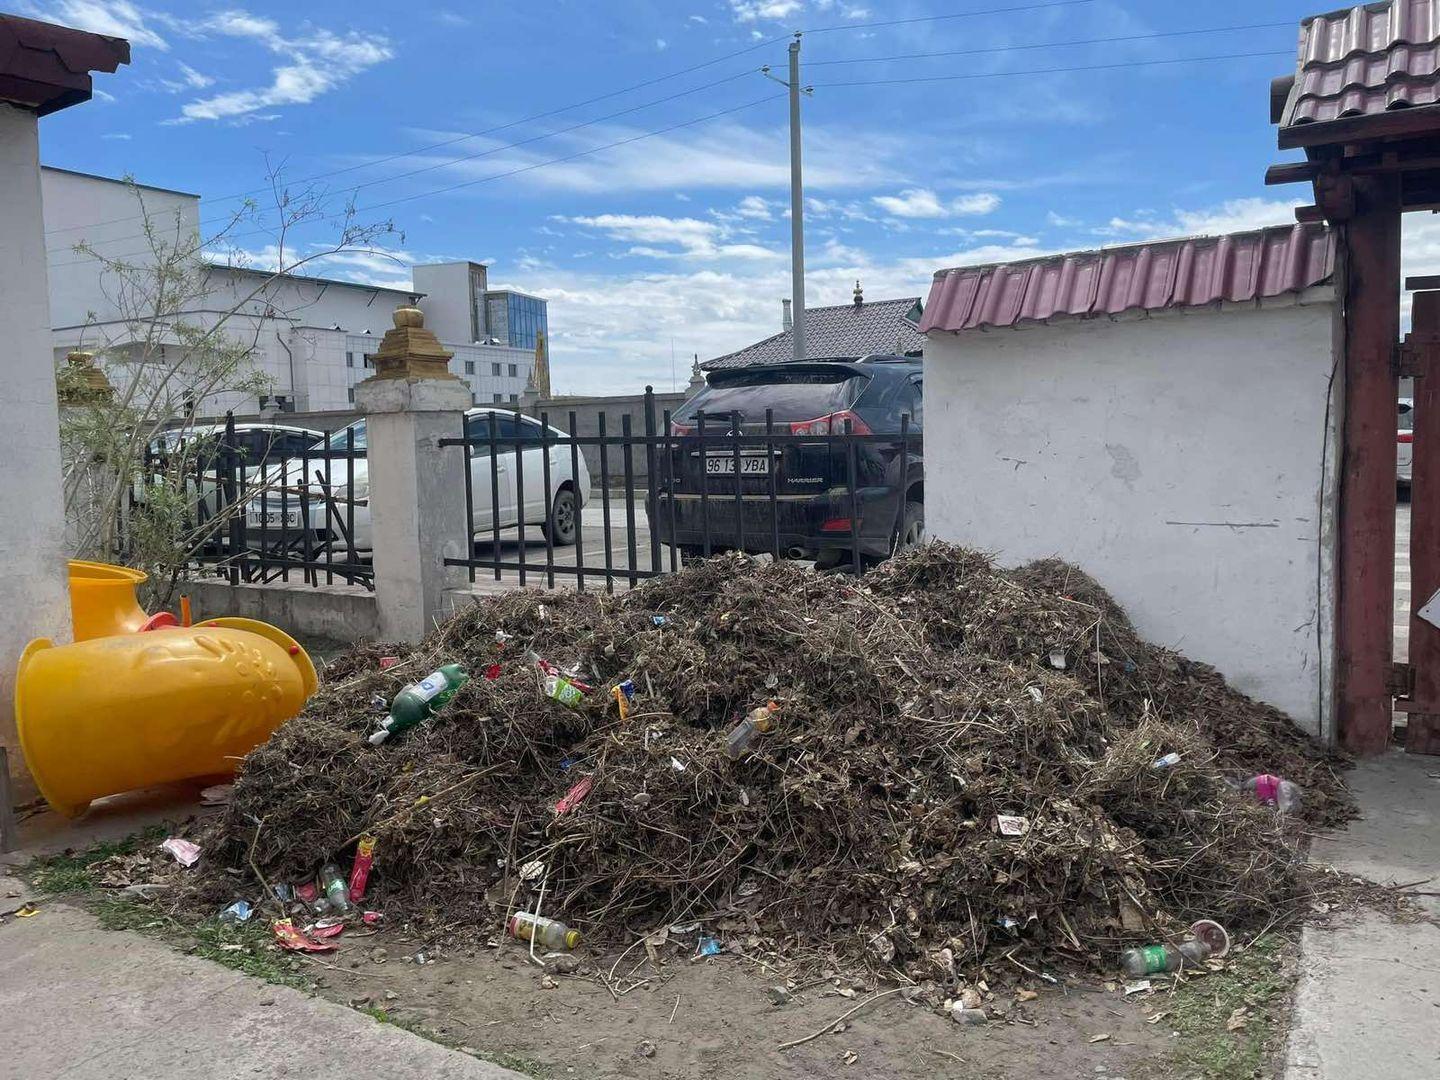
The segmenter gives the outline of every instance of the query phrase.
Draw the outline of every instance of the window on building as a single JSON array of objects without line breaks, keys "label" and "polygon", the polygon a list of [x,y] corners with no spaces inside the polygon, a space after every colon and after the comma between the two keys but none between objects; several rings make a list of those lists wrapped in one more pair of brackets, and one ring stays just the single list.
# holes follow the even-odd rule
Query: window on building
[{"label": "window on building", "polygon": [[508,376],[513,378],[518,376],[517,364],[508,364]]},{"label": "window on building", "polygon": [[374,354],[364,354],[364,366],[367,368],[374,368]]},{"label": "window on building", "polygon": [[354,360],[354,355],[353,351],[347,351],[345,355],[346,357],[346,367],[351,368],[355,367]]},{"label": "window on building", "polygon": [[498,404],[503,403],[503,395],[499,393],[493,393],[493,403]]},{"label": "window on building", "polygon": [[501,364],[497,363],[491,363],[491,375],[498,378],[501,374]]},{"label": "window on building", "polygon": [[509,396],[509,402],[513,404],[518,402],[518,395],[512,392]]},{"label": "window on building", "polygon": [[347,388],[347,399],[350,403],[354,403],[355,399],[355,388],[352,386]]},{"label": "window on building", "polygon": [[476,372],[476,365],[474,360],[466,360],[464,363],[464,370],[467,375],[474,375]]}]

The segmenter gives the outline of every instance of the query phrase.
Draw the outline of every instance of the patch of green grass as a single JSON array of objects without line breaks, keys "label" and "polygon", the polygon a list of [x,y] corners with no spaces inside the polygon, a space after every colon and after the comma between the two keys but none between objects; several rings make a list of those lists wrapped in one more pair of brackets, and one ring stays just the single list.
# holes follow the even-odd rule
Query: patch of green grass
[{"label": "patch of green grass", "polygon": [[[1188,982],[1176,992],[1164,1023],[1179,1034],[1175,1055],[1176,1075],[1206,1080],[1246,1080],[1266,1074],[1266,1063],[1285,1033],[1297,946],[1295,940],[1273,935],[1233,956],[1226,971]],[[1244,1026],[1233,1032],[1226,1025],[1240,1008],[1246,1009]]]},{"label": "patch of green grass", "polygon": [[80,852],[69,851],[53,856],[36,858],[21,869],[21,874],[39,891],[52,896],[85,892],[96,888],[100,885],[93,868],[97,864],[116,855],[131,855],[144,847],[156,845],[168,835],[165,826],[152,826],[122,840],[102,842]]}]

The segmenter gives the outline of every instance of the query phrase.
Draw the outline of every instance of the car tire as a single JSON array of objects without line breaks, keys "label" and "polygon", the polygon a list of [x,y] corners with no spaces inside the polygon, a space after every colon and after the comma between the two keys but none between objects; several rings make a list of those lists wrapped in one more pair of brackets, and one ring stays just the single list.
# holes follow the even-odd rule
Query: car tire
[{"label": "car tire", "polygon": [[569,488],[564,488],[556,494],[546,523],[543,528],[545,536],[556,546],[570,546],[575,544],[578,538],[579,506],[574,491]]},{"label": "car tire", "polygon": [[924,518],[923,503],[916,501],[906,501],[900,532],[896,539],[893,554],[897,554],[914,549],[924,543]]}]

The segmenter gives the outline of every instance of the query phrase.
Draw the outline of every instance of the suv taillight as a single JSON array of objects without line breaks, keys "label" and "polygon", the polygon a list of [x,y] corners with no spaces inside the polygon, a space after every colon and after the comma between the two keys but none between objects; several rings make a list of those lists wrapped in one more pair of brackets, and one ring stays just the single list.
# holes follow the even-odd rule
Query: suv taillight
[{"label": "suv taillight", "polygon": [[852,410],[843,410],[808,421],[790,422],[791,435],[812,436],[839,434],[845,434],[846,422],[850,423],[850,434],[869,435],[873,433],[866,423]]},{"label": "suv taillight", "polygon": [[1400,444],[1413,444],[1413,432],[1407,431],[1397,432],[1397,442]]}]

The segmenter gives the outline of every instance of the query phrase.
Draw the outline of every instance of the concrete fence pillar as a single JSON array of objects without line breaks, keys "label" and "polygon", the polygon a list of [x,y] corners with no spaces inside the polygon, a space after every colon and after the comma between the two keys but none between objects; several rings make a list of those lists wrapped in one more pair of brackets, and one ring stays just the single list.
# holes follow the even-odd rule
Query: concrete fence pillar
[{"label": "concrete fence pillar", "polygon": [[417,642],[452,608],[448,592],[463,585],[464,569],[447,567],[443,560],[468,554],[470,531],[464,500],[465,452],[459,448],[440,448],[440,439],[462,435],[464,411],[474,403],[468,386],[447,369],[452,354],[443,349],[418,308],[402,306],[394,314],[395,328],[387,332],[374,360],[377,373],[356,386],[356,408],[366,416],[369,501],[379,631],[382,639]]}]

